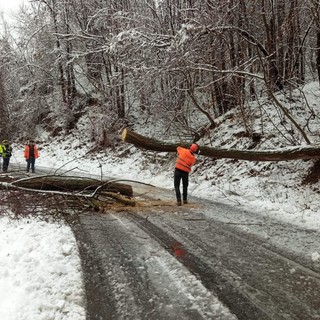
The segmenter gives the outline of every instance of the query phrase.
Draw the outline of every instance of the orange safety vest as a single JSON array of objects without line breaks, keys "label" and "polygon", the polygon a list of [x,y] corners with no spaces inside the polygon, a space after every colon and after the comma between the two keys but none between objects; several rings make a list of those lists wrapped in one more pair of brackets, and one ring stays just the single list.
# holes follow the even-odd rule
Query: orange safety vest
[{"label": "orange safety vest", "polygon": [[[24,155],[24,157],[28,160],[30,156],[30,147],[28,144],[25,148]],[[34,156],[36,160],[39,156],[39,154],[37,149],[35,145],[33,146],[34,148]]]},{"label": "orange safety vest", "polygon": [[178,156],[175,167],[176,168],[186,172],[190,172],[191,171],[191,167],[196,163],[196,159],[193,153],[188,149],[180,147],[177,147]]}]

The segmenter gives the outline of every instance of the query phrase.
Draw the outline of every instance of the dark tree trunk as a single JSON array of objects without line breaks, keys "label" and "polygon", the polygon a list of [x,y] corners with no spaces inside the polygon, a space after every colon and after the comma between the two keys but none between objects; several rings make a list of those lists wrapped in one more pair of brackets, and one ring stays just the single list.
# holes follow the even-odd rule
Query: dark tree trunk
[{"label": "dark tree trunk", "polygon": [[[299,160],[320,159],[320,147],[292,147],[279,150],[269,150],[261,151],[245,150],[223,149],[199,146],[201,155],[213,158],[225,158],[241,160],[256,161],[276,161]],[[149,150],[161,152],[176,152],[177,146],[188,147],[190,146],[186,144],[166,143],[145,137],[129,130],[130,129],[124,129],[122,133],[122,141],[133,144],[138,147]]]},{"label": "dark tree trunk", "polygon": [[316,65],[318,77],[319,84],[320,82],[320,33],[318,30],[316,37],[317,37],[317,41],[316,58]]},{"label": "dark tree trunk", "polygon": [[117,193],[125,196],[132,197],[133,193],[132,187],[130,185],[118,183],[106,180],[102,181],[93,179],[81,178],[70,177],[50,176],[46,176],[42,177],[37,177],[30,179],[24,179],[12,182],[12,185],[19,187],[32,189],[43,190],[57,191],[66,192],[86,192],[88,193],[97,190],[98,193],[103,191],[104,192]]}]

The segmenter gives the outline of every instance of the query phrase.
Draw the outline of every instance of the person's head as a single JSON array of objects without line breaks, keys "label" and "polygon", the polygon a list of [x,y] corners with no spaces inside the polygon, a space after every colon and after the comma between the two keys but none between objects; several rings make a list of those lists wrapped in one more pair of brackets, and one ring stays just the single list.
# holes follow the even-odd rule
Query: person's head
[{"label": "person's head", "polygon": [[9,143],[9,141],[7,140],[3,140],[2,143],[4,145],[8,145]]},{"label": "person's head", "polygon": [[191,152],[194,153],[198,153],[199,148],[197,144],[196,143],[192,143],[194,144],[191,144],[190,149]]},{"label": "person's head", "polygon": [[29,140],[29,144],[28,142],[29,145],[34,145],[34,141],[33,140]]}]

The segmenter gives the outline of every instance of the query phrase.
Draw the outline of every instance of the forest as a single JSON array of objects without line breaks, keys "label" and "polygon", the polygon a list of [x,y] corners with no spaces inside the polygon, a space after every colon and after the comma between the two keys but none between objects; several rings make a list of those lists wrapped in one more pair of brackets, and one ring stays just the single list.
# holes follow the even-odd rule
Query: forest
[{"label": "forest", "polygon": [[[231,121],[241,124],[242,130],[239,134],[255,144],[268,135],[266,123],[276,126],[276,136],[281,146],[312,145],[312,137],[317,135],[310,123],[317,124],[319,120],[318,106],[310,103],[301,89],[309,81],[320,81],[320,2],[316,0],[227,0],[31,0],[20,9],[14,24],[10,24],[2,17],[0,24],[0,110],[1,119],[0,138],[21,140],[37,135],[37,125],[41,125],[52,137],[65,134],[76,127],[79,119],[85,115],[91,124],[89,135],[98,147],[112,147],[121,140],[121,131],[127,127],[163,140],[188,141],[198,142],[213,136],[216,129],[222,122]],[[277,122],[268,113],[267,104],[276,110]],[[258,120],[260,124],[259,131],[255,125]]]}]

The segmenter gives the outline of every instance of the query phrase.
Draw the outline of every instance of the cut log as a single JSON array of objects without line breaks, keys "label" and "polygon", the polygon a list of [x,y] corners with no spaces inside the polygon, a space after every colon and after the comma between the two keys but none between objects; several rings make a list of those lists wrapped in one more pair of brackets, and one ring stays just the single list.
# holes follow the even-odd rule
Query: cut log
[{"label": "cut log", "polygon": [[129,185],[106,180],[102,181],[93,179],[83,178],[55,176],[44,176],[42,177],[37,177],[17,180],[12,182],[13,187],[14,186],[31,189],[56,191],[69,192],[75,191],[92,192],[96,190],[99,192],[106,192],[124,195],[124,196],[131,197],[133,196],[133,188]]},{"label": "cut log", "polygon": [[[203,146],[199,146],[201,155],[217,159],[225,158],[241,160],[256,161],[276,161],[301,160],[320,159],[320,146],[307,146],[289,147],[276,150],[247,150],[225,149],[215,148]],[[190,144],[166,143],[140,135],[126,128],[122,133],[122,140],[125,142],[130,143],[139,148],[161,152],[176,152],[176,148],[179,146],[189,148]]]},{"label": "cut log", "polygon": [[111,198],[121,203],[126,205],[135,206],[136,204],[135,200],[132,198],[125,197],[122,195],[115,193],[110,192],[102,191],[99,197],[98,198],[98,202],[99,200],[102,204],[104,202],[104,198]]},{"label": "cut log", "polygon": [[124,205],[132,206],[132,207],[136,205],[136,203],[134,199],[126,197],[123,196],[115,193],[109,192],[102,192],[100,196],[96,199],[97,198],[93,198],[87,199],[91,204],[92,207],[96,209],[104,208],[106,205],[106,198],[110,198],[115,200],[118,202],[123,204]]}]

